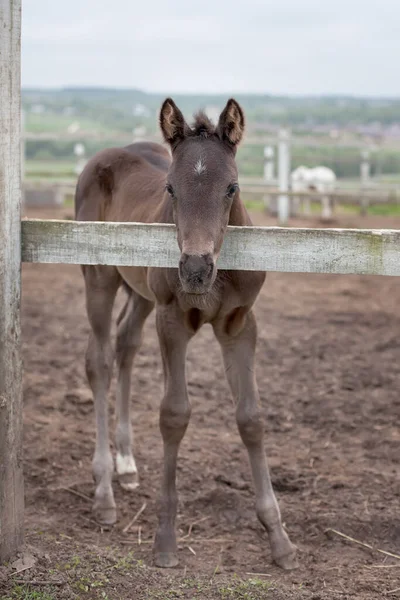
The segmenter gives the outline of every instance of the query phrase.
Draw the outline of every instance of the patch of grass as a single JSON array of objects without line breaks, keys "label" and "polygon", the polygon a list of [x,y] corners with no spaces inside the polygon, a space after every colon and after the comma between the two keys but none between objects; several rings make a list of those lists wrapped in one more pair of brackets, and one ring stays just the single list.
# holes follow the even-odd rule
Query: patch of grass
[{"label": "patch of grass", "polygon": [[55,133],[66,133],[69,126],[74,122],[78,122],[80,127],[77,134],[80,138],[82,136],[82,132],[89,131],[93,131],[97,133],[107,133],[110,128],[105,127],[100,120],[95,120],[75,115],[65,115],[48,112],[41,114],[26,113],[26,131],[33,133],[42,133],[46,132]]},{"label": "patch of grass", "polygon": [[273,587],[270,582],[255,578],[257,579],[242,580],[227,586],[218,589],[222,599],[237,600],[258,600],[266,597],[266,595]]},{"label": "patch of grass", "polygon": [[378,216],[400,216],[400,204],[386,204],[378,205],[379,204],[368,207],[368,214]]},{"label": "patch of grass", "polygon": [[56,591],[51,592],[32,589],[32,587],[28,585],[16,585],[7,596],[2,596],[0,600],[56,600]]},{"label": "patch of grass", "polygon": [[[77,543],[67,536],[62,538],[62,543],[55,545],[53,537],[45,535],[45,539],[40,539],[45,550],[55,549],[48,562],[40,561],[30,570],[21,574],[16,582],[11,576],[0,582],[0,600],[126,600],[131,598],[137,600],[281,600],[287,597],[284,591],[262,577],[252,576],[248,579],[222,572],[217,575],[211,571],[200,573],[188,573],[182,576],[181,571],[166,572],[146,565],[143,561],[135,558],[136,553],[123,551],[117,547],[95,546]],[[288,596],[300,600],[300,594]]]},{"label": "patch of grass", "polygon": [[[274,589],[272,583],[256,578],[245,580],[235,577],[223,584],[219,583],[212,579],[207,580],[187,577],[180,580],[171,578],[168,588],[156,586],[147,587],[146,600],[177,600],[181,599],[202,600],[209,597],[225,600],[261,600],[270,598],[269,592]],[[103,573],[89,573],[83,574],[75,573],[70,582],[71,588],[79,598],[95,598],[99,600],[112,600],[104,588],[108,582],[108,578]],[[50,585],[44,590],[33,589],[28,583],[23,585],[16,585],[6,596],[2,596],[0,600],[57,600],[60,590],[52,590]],[[136,562],[123,559],[111,567],[120,570],[136,568],[141,567]]]},{"label": "patch of grass", "polygon": [[144,564],[143,561],[137,561],[134,557],[133,552],[129,552],[128,554],[119,558],[112,566],[107,569],[108,571],[113,570],[117,570],[122,572],[126,571],[130,571],[134,568],[143,568]]},{"label": "patch of grass", "polygon": [[[400,216],[400,203],[390,203],[386,204],[376,204],[372,205],[367,208],[367,214],[373,216],[382,216],[393,217]],[[338,203],[334,210],[334,215],[360,215],[360,205],[354,204]],[[264,210],[264,204],[261,200],[249,199],[245,195],[243,199],[245,205],[248,210],[263,212]],[[321,214],[321,202],[310,202],[310,211],[313,216],[317,216]],[[299,215],[302,215],[301,209]]]},{"label": "patch of grass", "polygon": [[153,588],[147,590],[146,600],[173,600],[183,598],[193,600],[202,600],[206,598],[217,598],[220,600],[261,600],[270,598],[269,592],[274,589],[272,583],[258,578],[243,580],[235,576],[230,581],[226,581],[224,585],[217,583],[214,579],[208,580],[193,578],[185,578],[180,581],[172,580],[168,590]]},{"label": "patch of grass", "polygon": [[47,181],[61,179],[61,180],[70,179],[76,179],[75,169],[75,165],[72,161],[58,160],[26,160],[25,165],[25,176],[29,179],[36,179],[40,180],[43,179]]},{"label": "patch of grass", "polygon": [[259,211],[264,211],[264,203],[260,200],[251,200],[244,198],[244,203],[245,205],[248,210]]}]

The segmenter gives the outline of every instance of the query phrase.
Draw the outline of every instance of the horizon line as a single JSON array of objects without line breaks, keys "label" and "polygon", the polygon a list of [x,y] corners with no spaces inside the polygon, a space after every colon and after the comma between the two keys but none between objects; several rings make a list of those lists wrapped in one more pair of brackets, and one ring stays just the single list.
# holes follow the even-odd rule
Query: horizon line
[{"label": "horizon line", "polygon": [[198,96],[211,97],[251,96],[253,97],[307,99],[329,98],[334,99],[375,100],[381,100],[400,101],[400,95],[381,95],[359,94],[339,92],[335,93],[328,92],[324,93],[313,93],[309,94],[303,93],[284,93],[256,92],[252,91],[244,92],[235,92],[231,91],[214,93],[201,91],[197,92],[176,92],[148,91],[141,88],[131,87],[108,86],[96,85],[74,85],[52,86],[43,85],[27,86],[21,85],[21,92],[38,91],[48,92],[73,91],[93,91],[116,92],[137,92],[149,96],[167,96],[171,95],[178,96],[194,97]]}]

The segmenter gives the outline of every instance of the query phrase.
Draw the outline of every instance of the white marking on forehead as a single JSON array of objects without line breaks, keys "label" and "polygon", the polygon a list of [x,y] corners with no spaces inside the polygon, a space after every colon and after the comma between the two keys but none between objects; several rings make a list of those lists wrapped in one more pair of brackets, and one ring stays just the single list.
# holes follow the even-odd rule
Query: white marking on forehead
[{"label": "white marking on forehead", "polygon": [[196,163],[194,169],[195,173],[198,175],[200,175],[206,172],[206,168],[204,160],[201,156]]}]

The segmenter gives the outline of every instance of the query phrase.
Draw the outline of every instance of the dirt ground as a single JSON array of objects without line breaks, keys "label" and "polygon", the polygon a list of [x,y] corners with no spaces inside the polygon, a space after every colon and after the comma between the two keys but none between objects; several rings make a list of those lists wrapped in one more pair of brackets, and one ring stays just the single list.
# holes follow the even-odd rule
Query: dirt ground
[{"label": "dirt ground", "polygon": [[[255,516],[251,478],[246,454],[236,430],[233,407],[224,378],[219,350],[209,327],[204,327],[191,345],[188,361],[189,388],[193,407],[192,420],[181,448],[179,466],[179,505],[180,567],[168,572],[152,567],[151,542],[154,535],[162,449],[158,425],[158,408],[162,392],[162,375],[153,315],[147,323],[143,345],[134,367],[132,391],[134,450],[141,476],[141,488],[130,494],[115,486],[119,522],[111,531],[103,531],[92,519],[91,459],[95,434],[92,398],[85,379],[84,358],[88,328],[84,306],[83,282],[78,266],[23,265],[23,335],[25,426],[26,558],[0,570],[0,598],[39,600],[86,598],[120,600],[185,598],[218,599],[372,599],[400,597],[400,473],[399,469],[400,353],[400,281],[389,277],[269,274],[256,306],[259,329],[257,372],[265,419],[266,446],[274,484],[287,530],[300,551],[300,569],[286,574],[271,564],[267,537]],[[336,221],[333,226],[400,227],[400,219],[347,218]],[[122,530],[145,503],[145,509],[127,534]],[[67,216],[65,211],[30,214],[58,218]],[[272,224],[265,216],[255,215],[256,224]],[[115,407],[109,402],[112,422]],[[310,220],[293,224],[310,226]]]}]

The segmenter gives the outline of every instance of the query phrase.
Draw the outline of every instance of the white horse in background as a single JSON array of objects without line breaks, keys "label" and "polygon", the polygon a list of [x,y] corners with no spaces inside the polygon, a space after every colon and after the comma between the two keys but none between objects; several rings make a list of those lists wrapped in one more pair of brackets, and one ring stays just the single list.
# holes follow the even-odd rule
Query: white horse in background
[{"label": "white horse in background", "polygon": [[[308,191],[316,191],[323,195],[321,199],[322,212],[321,215],[323,219],[330,219],[332,216],[332,207],[329,195],[335,190],[337,177],[334,172],[329,168],[323,166],[319,166],[314,168],[309,168],[304,166],[300,166],[292,172],[290,176],[291,188],[293,192],[300,192],[304,193]],[[305,214],[310,214],[310,198],[305,196],[303,205]],[[301,197],[294,197],[294,202],[298,205]]]}]

